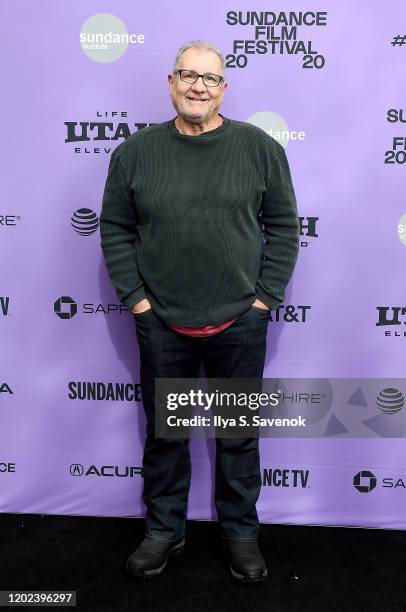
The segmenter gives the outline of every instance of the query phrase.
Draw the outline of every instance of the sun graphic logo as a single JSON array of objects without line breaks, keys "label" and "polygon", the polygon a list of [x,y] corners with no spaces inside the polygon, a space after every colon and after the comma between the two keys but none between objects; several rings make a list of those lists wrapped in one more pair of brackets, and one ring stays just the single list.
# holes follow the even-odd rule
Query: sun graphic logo
[{"label": "sun graphic logo", "polygon": [[80,33],[80,44],[84,53],[92,60],[104,63],[111,63],[119,59],[125,52],[130,44],[134,45],[144,44],[145,38],[144,34],[139,34],[129,33],[125,24],[119,18],[112,14],[108,13],[99,13],[90,17],[83,23]]},{"label": "sun graphic logo", "polygon": [[87,236],[92,234],[96,232],[99,225],[99,221],[98,217],[95,212],[90,209],[86,208],[80,208],[74,212],[71,218],[71,225],[75,232],[83,236]]},{"label": "sun graphic logo", "polygon": [[376,399],[376,403],[379,409],[386,414],[393,414],[400,411],[404,404],[404,396],[398,389],[394,388],[385,388],[378,394]]},{"label": "sun graphic logo", "polygon": [[377,481],[376,476],[372,472],[368,471],[360,471],[354,476],[353,483],[354,487],[360,492],[365,493],[372,491],[376,487]]}]

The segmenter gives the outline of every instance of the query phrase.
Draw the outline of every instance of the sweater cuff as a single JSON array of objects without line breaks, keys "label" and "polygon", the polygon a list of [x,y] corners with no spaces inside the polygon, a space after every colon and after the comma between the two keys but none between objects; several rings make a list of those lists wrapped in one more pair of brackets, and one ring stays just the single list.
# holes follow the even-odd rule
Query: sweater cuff
[{"label": "sweater cuff", "polygon": [[130,310],[134,307],[133,306],[143,299],[147,297],[145,291],[144,287],[141,287],[141,288],[135,291],[126,298],[122,300],[123,303],[127,305]]},{"label": "sweater cuff", "polygon": [[276,309],[280,305],[281,301],[271,296],[263,291],[260,287],[256,287],[255,291],[256,291],[257,298],[271,309]]}]

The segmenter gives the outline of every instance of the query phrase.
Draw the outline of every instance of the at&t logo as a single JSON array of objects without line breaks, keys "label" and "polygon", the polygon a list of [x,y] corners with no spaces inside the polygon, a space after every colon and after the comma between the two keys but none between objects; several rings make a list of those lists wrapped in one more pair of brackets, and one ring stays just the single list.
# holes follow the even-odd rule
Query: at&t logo
[{"label": "at&t logo", "polygon": [[392,388],[385,388],[377,395],[376,402],[379,409],[386,414],[393,414],[401,410],[404,404],[404,398],[402,393],[398,389]]},{"label": "at&t logo", "polygon": [[92,234],[96,232],[98,228],[99,224],[99,219],[95,212],[90,209],[86,208],[80,208],[73,213],[71,220],[71,225],[75,232],[83,236],[87,236]]}]

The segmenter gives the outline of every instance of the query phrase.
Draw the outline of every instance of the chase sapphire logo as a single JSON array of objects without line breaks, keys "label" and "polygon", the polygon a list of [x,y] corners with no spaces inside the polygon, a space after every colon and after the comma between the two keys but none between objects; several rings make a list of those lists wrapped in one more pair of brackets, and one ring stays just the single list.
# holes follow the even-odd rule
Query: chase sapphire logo
[{"label": "chase sapphire logo", "polygon": [[368,471],[360,471],[354,476],[353,483],[354,487],[360,492],[365,493],[372,491],[376,487],[377,481],[376,476],[372,472]]},{"label": "chase sapphire logo", "polygon": [[71,297],[67,296],[62,296],[54,302],[54,313],[62,319],[71,319],[77,312],[77,305],[75,301]]},{"label": "chase sapphire logo", "polygon": [[99,221],[98,217],[95,212],[90,209],[86,208],[80,208],[74,212],[71,218],[71,225],[75,232],[83,236],[87,236],[92,234],[96,232],[99,225]]},{"label": "chase sapphire logo", "polygon": [[383,413],[388,414],[393,414],[401,410],[404,404],[404,396],[398,389],[394,388],[385,388],[377,395],[376,402],[378,407]]}]

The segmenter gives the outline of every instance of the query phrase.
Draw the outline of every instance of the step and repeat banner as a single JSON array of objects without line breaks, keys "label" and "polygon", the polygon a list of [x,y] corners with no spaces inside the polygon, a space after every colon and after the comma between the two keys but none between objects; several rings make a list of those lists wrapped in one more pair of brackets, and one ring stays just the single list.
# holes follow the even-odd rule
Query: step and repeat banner
[{"label": "step and repeat banner", "polygon": [[[142,456],[145,430],[139,371],[139,356],[133,315],[118,300],[105,270],[100,244],[99,219],[110,154],[130,134],[175,117],[166,82],[179,47],[190,39],[211,41],[225,56],[228,87],[220,113],[229,118],[254,124],[282,143],[288,157],[297,198],[301,229],[299,259],[284,300],[269,322],[265,378],[278,379],[289,414],[306,418],[313,428],[302,435],[298,429],[261,438],[262,491],[257,506],[261,522],[356,526],[405,529],[406,477],[405,409],[406,325],[405,269],[406,259],[406,7],[401,0],[393,0],[388,11],[381,3],[282,1],[234,3],[207,1],[203,9],[181,0],[174,5],[163,0],[71,3],[65,0],[32,3],[7,0],[1,6],[1,37],[3,44],[2,133],[0,335],[0,512],[137,517],[144,516]],[[191,439],[192,479],[188,515],[190,519],[217,519],[213,503],[215,439]]]}]

